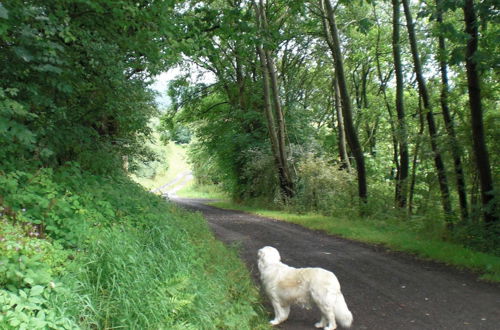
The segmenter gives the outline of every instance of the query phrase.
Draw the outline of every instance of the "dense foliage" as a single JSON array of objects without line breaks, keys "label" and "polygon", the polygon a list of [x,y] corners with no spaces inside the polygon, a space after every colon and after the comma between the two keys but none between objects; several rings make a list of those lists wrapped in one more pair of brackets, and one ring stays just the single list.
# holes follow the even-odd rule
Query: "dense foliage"
[{"label": "dense foliage", "polygon": [[188,329],[211,328],[257,328],[262,324],[257,294],[244,267],[234,254],[216,241],[200,216],[187,214],[141,188],[126,176],[124,168],[131,170],[154,155],[147,147],[151,129],[148,124],[157,113],[153,92],[149,88],[151,77],[167,68],[176,58],[176,43],[182,42],[175,34],[175,1],[28,0],[0,1],[0,183],[0,329],[149,328]]},{"label": "dense foliage", "polygon": [[168,1],[140,2],[120,1],[111,3],[106,1],[9,1],[0,4],[0,60],[3,64],[0,69],[0,124],[0,142],[3,147],[0,155],[4,167],[11,163],[11,168],[16,167],[19,159],[36,160],[40,166],[60,165],[67,161],[78,160],[84,167],[104,172],[121,164],[121,157],[127,154],[131,160],[148,154],[141,146],[149,131],[147,123],[155,113],[152,93],[147,88],[147,78],[163,69],[169,57],[163,54],[167,48],[168,22],[158,19],[163,15],[169,15],[172,6]]},{"label": "dense foliage", "polygon": [[170,84],[172,107],[164,117],[165,129],[188,126],[194,135],[191,155],[198,180],[219,184],[237,200],[259,199],[267,203],[286,204],[299,210],[318,211],[329,214],[350,209],[367,216],[385,213],[387,217],[429,219],[444,230],[441,234],[479,249],[499,252],[499,194],[495,185],[499,180],[498,119],[498,62],[498,4],[490,1],[333,1],[328,0],[286,1],[189,1],[178,23],[192,42],[182,47],[187,75]]}]

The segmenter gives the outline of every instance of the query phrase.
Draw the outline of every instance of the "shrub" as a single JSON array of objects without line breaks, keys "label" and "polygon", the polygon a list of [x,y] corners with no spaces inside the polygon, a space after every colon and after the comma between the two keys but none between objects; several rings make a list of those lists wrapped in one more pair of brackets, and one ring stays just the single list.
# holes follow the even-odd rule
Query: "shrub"
[{"label": "shrub", "polygon": [[317,211],[328,215],[335,214],[344,214],[357,207],[355,203],[356,197],[355,174],[341,169],[336,165],[330,164],[326,159],[309,154],[298,163],[298,172],[297,193],[292,202],[292,206],[298,210],[304,212]]},{"label": "shrub", "polygon": [[67,262],[68,252],[58,243],[35,237],[34,228],[27,226],[11,225],[5,217],[0,219],[0,328],[33,329],[68,329],[75,328],[76,324],[66,316],[63,310],[51,304],[50,300],[62,290],[65,290],[65,284],[57,280],[63,271]]},{"label": "shrub", "polygon": [[240,181],[245,182],[245,186],[239,187],[239,196],[243,199],[248,199],[252,200],[257,198],[265,202],[276,202],[281,200],[279,194],[277,173],[276,172],[276,166],[272,155],[261,149],[254,148],[246,151],[245,156],[246,159],[250,159],[251,161],[246,162]]}]

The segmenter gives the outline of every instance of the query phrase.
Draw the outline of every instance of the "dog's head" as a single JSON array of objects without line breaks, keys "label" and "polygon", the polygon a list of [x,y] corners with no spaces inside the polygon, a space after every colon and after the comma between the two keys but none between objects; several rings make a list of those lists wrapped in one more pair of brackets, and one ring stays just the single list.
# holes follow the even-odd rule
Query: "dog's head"
[{"label": "dog's head", "polygon": [[279,263],[281,259],[278,250],[273,247],[269,246],[266,246],[258,250],[258,261],[259,269],[263,269],[263,267],[267,266],[267,265]]}]

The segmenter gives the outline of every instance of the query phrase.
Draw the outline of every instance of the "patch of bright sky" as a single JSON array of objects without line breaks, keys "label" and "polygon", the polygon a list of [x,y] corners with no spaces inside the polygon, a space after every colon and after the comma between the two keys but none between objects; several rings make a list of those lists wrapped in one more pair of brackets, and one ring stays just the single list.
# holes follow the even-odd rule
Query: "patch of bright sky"
[{"label": "patch of bright sky", "polygon": [[216,80],[215,75],[211,72],[193,64],[188,62],[185,62],[182,67],[176,66],[154,77],[154,82],[150,87],[158,93],[156,100],[161,109],[167,107],[170,103],[170,99],[167,94],[169,83],[182,75],[189,74],[189,81],[194,84],[197,83],[213,84]]}]

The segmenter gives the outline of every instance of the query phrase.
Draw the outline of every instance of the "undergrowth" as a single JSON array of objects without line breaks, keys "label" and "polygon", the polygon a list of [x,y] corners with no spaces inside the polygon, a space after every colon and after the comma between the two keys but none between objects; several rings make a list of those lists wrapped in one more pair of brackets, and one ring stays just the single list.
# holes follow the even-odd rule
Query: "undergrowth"
[{"label": "undergrowth", "polygon": [[215,185],[204,185],[199,183],[194,180],[192,180],[186,184],[187,185],[177,192],[177,195],[181,197],[193,198],[210,199],[227,199],[229,194],[223,192],[221,188]]},{"label": "undergrowth", "polygon": [[234,253],[215,240],[201,216],[187,213],[146,192],[143,188],[123,176],[97,176],[84,172],[74,162],[56,170],[49,169],[0,173],[0,329],[72,329],[79,328],[102,329],[117,328],[140,329],[168,329],[265,328],[265,318],[256,289],[252,285],[247,271]]},{"label": "undergrowth", "polygon": [[131,176],[132,179],[148,189],[152,189],[173,180],[181,173],[189,170],[185,154],[185,147],[171,142],[165,145],[160,140],[156,133],[155,135],[154,133],[152,141],[148,145],[157,155],[157,160],[142,164],[139,167]]}]

